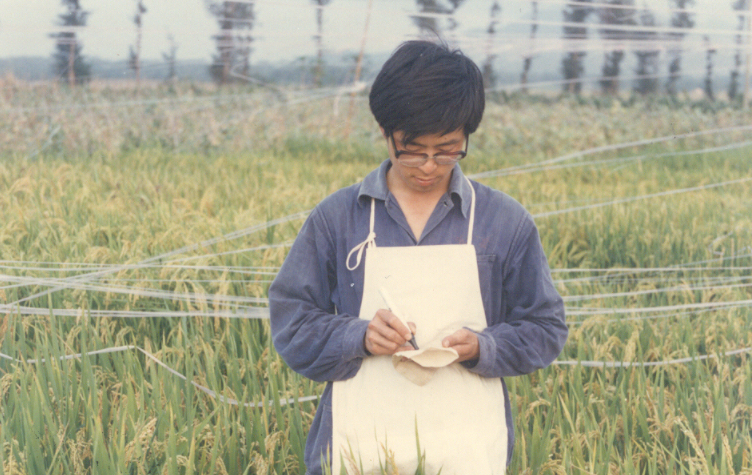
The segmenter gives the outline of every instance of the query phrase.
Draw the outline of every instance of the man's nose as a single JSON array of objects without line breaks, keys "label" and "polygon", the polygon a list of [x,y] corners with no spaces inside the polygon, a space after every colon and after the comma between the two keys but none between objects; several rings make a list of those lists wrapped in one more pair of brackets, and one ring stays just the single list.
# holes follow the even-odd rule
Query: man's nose
[{"label": "man's nose", "polygon": [[423,165],[422,164],[419,168],[423,173],[428,174],[432,173],[438,166],[433,156],[430,156]]}]

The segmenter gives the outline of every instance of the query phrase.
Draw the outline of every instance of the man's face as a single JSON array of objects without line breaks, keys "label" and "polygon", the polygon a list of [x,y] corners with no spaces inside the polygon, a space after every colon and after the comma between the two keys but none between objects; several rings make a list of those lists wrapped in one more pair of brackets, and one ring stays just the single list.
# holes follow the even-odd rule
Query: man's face
[{"label": "man's face", "polygon": [[[391,143],[391,138],[387,136],[389,154],[392,165],[388,182],[392,192],[403,191],[429,194],[434,192],[442,194],[447,192],[454,164],[440,165],[432,158],[436,155],[463,151],[466,138],[463,130],[459,129],[444,135],[425,135],[417,137],[409,143],[403,143],[404,132],[395,130],[393,134],[394,143]],[[430,157],[420,167],[409,167],[403,164],[400,159],[395,157],[395,150],[428,155]],[[391,188],[397,186],[397,190]]]}]

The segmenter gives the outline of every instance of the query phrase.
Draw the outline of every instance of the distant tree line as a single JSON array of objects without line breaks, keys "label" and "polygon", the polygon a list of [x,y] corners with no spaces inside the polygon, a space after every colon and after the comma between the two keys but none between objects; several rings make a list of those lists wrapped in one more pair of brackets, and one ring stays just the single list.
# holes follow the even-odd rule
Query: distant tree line
[{"label": "distant tree line", "polygon": [[137,33],[135,46],[130,46],[129,63],[128,62],[129,68],[133,70],[136,78],[137,84],[140,82],[141,72],[141,51],[142,29],[142,17],[148,11],[144,5],[143,0],[136,0],[137,3],[136,8],[136,13],[133,18]]},{"label": "distant tree line", "polygon": [[79,0],[62,0],[62,4],[66,8],[66,12],[58,16],[60,31],[51,35],[55,40],[55,50],[53,54],[54,68],[55,73],[59,80],[72,85],[81,84],[89,81],[91,74],[90,67],[84,60],[82,54],[82,47],[77,38],[78,28],[85,26],[89,11],[83,10]]},{"label": "distant tree line", "polygon": [[[667,0],[671,13],[669,28],[665,34],[659,32],[655,14],[648,7],[648,2],[639,7],[634,0],[575,0],[567,3],[563,10],[563,39],[573,47],[563,56],[561,70],[564,80],[563,91],[571,93],[580,94],[583,84],[585,51],[584,44],[587,39],[589,20],[596,20],[598,33],[607,47],[604,53],[599,83],[602,94],[613,95],[619,93],[622,63],[625,58],[625,45],[632,43],[638,45],[634,50],[637,64],[633,92],[642,95],[656,94],[662,90],[671,95],[677,94],[677,84],[682,72],[683,39],[695,25],[695,0]],[[735,38],[737,47],[727,96],[733,101],[740,96],[739,78],[744,44],[744,32],[750,14],[750,0],[734,0],[731,7],[739,13],[738,33]],[[706,35],[706,73],[703,83],[703,89],[707,98],[711,100],[715,97],[712,84],[713,72],[713,59],[716,51]],[[659,43],[667,44],[668,67],[666,76],[660,73],[661,64],[659,60],[661,49]],[[525,70],[529,67],[530,58],[525,58]],[[660,77],[668,77],[662,86]],[[584,45],[578,52],[577,44]]]},{"label": "distant tree line", "polygon": [[[620,89],[621,66],[625,56],[625,45],[630,41],[640,46],[634,51],[637,62],[636,77],[632,91],[642,95],[653,94],[659,92],[660,86],[659,55],[660,51],[656,43],[662,39],[656,28],[657,24],[654,13],[645,7],[637,8],[634,0],[607,0],[592,7],[592,0],[581,0],[576,2],[570,2],[563,10],[563,38],[573,44],[587,40],[587,20],[595,16],[599,24],[598,34],[610,48],[605,51],[601,71],[600,87],[603,94],[616,95]],[[672,29],[667,38],[672,45],[669,52],[670,60],[668,79],[665,85],[667,93],[676,94],[676,81],[680,78],[681,66],[681,41],[685,34],[681,29],[694,27],[693,14],[685,10],[694,5],[694,0],[668,0],[673,12],[671,20]],[[574,50],[566,53],[562,62],[561,70],[565,80],[564,91],[572,93],[580,93],[582,89],[582,79],[584,72],[584,60],[587,52]]]},{"label": "distant tree line", "polygon": [[[562,59],[560,71],[563,77],[563,91],[579,95],[583,89],[588,35],[592,28],[603,41],[604,49],[598,84],[603,95],[617,95],[623,88],[623,64],[628,50],[633,52],[637,64],[631,90],[636,94],[647,95],[663,92],[673,95],[677,94],[677,84],[682,74],[683,40],[695,25],[695,0],[665,0],[670,8],[670,25],[662,33],[648,2],[637,7],[636,0],[572,0],[564,5],[562,12],[562,38],[567,46]],[[256,21],[255,0],[204,0],[207,9],[216,19],[219,32],[212,37],[217,47],[210,66],[211,77],[219,84],[254,80],[251,76],[251,61],[254,27]],[[60,0],[66,11],[58,17],[59,32],[50,35],[55,38],[54,71],[60,81],[72,85],[86,83],[91,77],[90,65],[84,59],[77,32],[86,25],[89,12],[83,9],[81,0]],[[458,26],[455,14],[468,0],[415,0],[417,12],[411,19],[421,35],[451,38]],[[752,0],[729,0],[738,15],[735,56],[727,93],[731,100],[740,97],[742,86],[740,74]],[[323,43],[325,10],[332,0],[310,0],[315,8],[316,33],[313,37],[317,57],[311,62],[311,81],[317,88],[324,84],[326,72]],[[486,42],[486,58],[481,64],[486,87],[495,88],[497,81],[494,65],[498,55],[493,51],[498,25],[502,16],[503,0],[495,0],[490,8]],[[128,65],[139,82],[141,75],[141,50],[143,17],[148,10],[143,0],[134,0],[136,9],[133,21],[136,28],[136,40],[130,51]],[[713,100],[713,59],[716,51],[706,36],[706,71],[703,88],[707,97]],[[532,45],[530,51],[522,56],[521,90],[526,90],[534,57]],[[170,51],[162,55],[169,66],[168,78],[174,79],[177,46],[170,35]],[[531,0],[530,44],[535,43],[538,27],[538,2]],[[666,51],[667,63],[661,64],[660,53]],[[307,64],[303,57],[300,64]]]}]

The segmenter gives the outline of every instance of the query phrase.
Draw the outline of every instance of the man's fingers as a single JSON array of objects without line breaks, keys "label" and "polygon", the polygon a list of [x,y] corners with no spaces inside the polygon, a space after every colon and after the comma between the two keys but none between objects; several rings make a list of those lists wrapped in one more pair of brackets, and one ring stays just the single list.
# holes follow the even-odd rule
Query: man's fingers
[{"label": "man's fingers", "polygon": [[375,355],[392,354],[402,345],[387,338],[376,332],[367,332],[366,339],[366,347],[370,353]]},{"label": "man's fingers", "polygon": [[368,325],[369,328],[383,337],[388,340],[393,341],[396,343],[403,344],[406,340],[400,331],[400,330],[393,327],[386,321],[380,318],[374,318]]},{"label": "man's fingers", "polygon": [[442,341],[442,346],[446,348],[453,348],[459,355],[459,361],[465,361],[471,359],[477,358],[479,354],[479,342],[476,334],[466,329],[461,329],[456,332],[446,337]]},{"label": "man's fingers", "polygon": [[442,341],[442,345],[448,348],[470,343],[470,339],[467,330],[462,329],[446,337]]},{"label": "man's fingers", "polygon": [[370,348],[369,350],[372,354],[377,355],[392,354],[397,351],[400,347],[399,345],[378,335],[377,335],[369,340],[370,344]]},{"label": "man's fingers", "polygon": [[412,346],[407,343],[416,331],[416,326],[413,322],[409,322],[407,327],[391,311],[384,309],[380,309],[369,323],[365,337],[365,343],[367,351],[374,355],[391,355],[398,351],[413,350]]},{"label": "man's fingers", "polygon": [[365,337],[365,342],[366,348],[372,355],[391,355],[407,344],[408,339],[404,336],[408,329],[399,320],[394,314],[387,310],[382,309],[377,312],[373,319],[369,322]]},{"label": "man's fingers", "polygon": [[383,309],[378,310],[374,319],[378,318],[385,322],[387,325],[399,333],[404,340],[407,341],[412,337],[411,328],[406,327],[395,314],[394,314],[389,310]]}]

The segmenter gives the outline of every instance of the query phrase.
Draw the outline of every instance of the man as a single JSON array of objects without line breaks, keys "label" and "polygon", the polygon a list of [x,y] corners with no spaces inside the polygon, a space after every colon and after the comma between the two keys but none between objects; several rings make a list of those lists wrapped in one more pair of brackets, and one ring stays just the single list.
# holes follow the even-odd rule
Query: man
[{"label": "man", "polygon": [[293,370],[315,381],[327,381],[307,442],[305,456],[308,474],[321,474],[323,463],[332,463],[332,474],[355,465],[370,474],[391,463],[402,473],[413,473],[419,464],[427,473],[458,474],[503,474],[511,454],[513,435],[511,408],[502,377],[526,374],[550,364],[559,355],[567,336],[562,300],[555,289],[532,217],[511,197],[465,178],[457,162],[467,155],[469,137],[479,126],[485,106],[481,71],[468,57],[441,44],[412,40],[399,47],[381,69],[370,91],[370,107],[385,139],[390,157],[360,183],[341,190],[322,201],[308,217],[269,292],[272,332],[276,349]]}]

